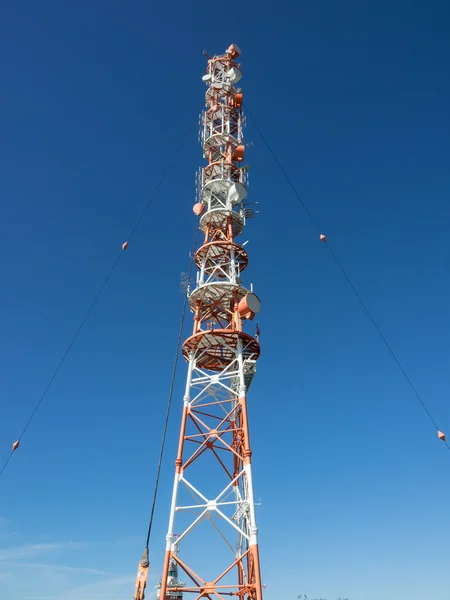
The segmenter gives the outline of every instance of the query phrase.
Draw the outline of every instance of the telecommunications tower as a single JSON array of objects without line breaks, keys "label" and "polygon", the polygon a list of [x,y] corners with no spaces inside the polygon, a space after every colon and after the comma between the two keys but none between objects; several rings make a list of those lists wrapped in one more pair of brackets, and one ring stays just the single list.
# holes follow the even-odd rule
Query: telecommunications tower
[{"label": "telecommunications tower", "polygon": [[207,73],[202,77],[207,86],[206,107],[201,119],[201,139],[204,157],[208,164],[199,172],[195,210],[205,240],[193,258],[197,267],[196,287],[189,292],[189,306],[194,315],[193,334],[183,343],[183,354],[188,364],[180,432],[162,578],[157,590],[160,600],[180,600],[190,594],[194,599],[236,596],[243,600],[262,600],[262,592],[253,488],[247,395],[260,351],[258,336],[245,332],[244,328],[260,309],[259,298],[242,284],[241,277],[248,264],[247,250],[234,240],[245,228],[246,219],[253,214],[246,201],[247,168],[244,164],[242,93],[235,85],[242,76],[237,60],[240,49],[233,43],[223,55],[208,58]]}]

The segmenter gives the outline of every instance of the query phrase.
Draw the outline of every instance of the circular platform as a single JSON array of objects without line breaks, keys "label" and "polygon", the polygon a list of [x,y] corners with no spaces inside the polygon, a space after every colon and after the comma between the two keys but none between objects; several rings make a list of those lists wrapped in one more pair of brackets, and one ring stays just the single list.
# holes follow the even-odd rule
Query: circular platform
[{"label": "circular platform", "polygon": [[206,165],[203,169],[203,185],[206,186],[212,181],[219,180],[226,180],[234,182],[242,182],[243,174],[240,167],[230,162],[226,162],[225,159],[221,159]]},{"label": "circular platform", "polygon": [[[189,306],[194,313],[196,306],[200,300],[203,312],[211,305],[214,305],[217,313],[225,319],[230,320],[230,313],[225,310],[230,307],[236,293],[238,302],[249,293],[249,290],[237,284],[225,281],[218,281],[205,284],[194,289],[189,296]],[[220,310],[222,306],[224,310]]]},{"label": "circular platform", "polygon": [[245,224],[244,217],[239,213],[229,210],[219,208],[210,210],[203,215],[200,220],[200,229],[205,233],[208,225],[212,228],[219,229],[224,233],[227,233],[227,227],[230,218],[231,220],[233,237],[235,237],[241,233]]},{"label": "circular platform", "polygon": [[199,248],[195,255],[195,262],[199,270],[204,262],[205,268],[209,270],[217,266],[223,265],[224,267],[230,264],[233,251],[234,251],[234,260],[239,266],[240,271],[244,271],[248,264],[248,255],[243,247],[233,242],[223,241],[218,241],[205,244]]},{"label": "circular platform", "polygon": [[[201,196],[202,202],[210,208],[229,208],[230,206],[235,206],[243,202],[247,196],[246,184],[241,181],[237,182],[229,180],[216,180],[218,179],[209,181],[203,187],[201,191]],[[244,175],[241,179],[245,179]]]},{"label": "circular platform", "polygon": [[202,114],[201,123],[203,130],[203,140],[210,135],[217,133],[229,133],[230,135],[239,137],[239,131],[242,131],[241,123],[242,119],[242,114],[240,110],[232,104],[228,104],[217,99],[213,101]]},{"label": "circular platform", "polygon": [[260,354],[260,347],[258,341],[253,337],[243,332],[228,330],[218,329],[211,331],[207,331],[195,334],[186,340],[183,345],[183,355],[187,361],[192,351],[195,353],[196,363],[198,367],[214,371],[219,371],[223,369],[235,359],[239,341],[240,340],[242,344],[244,360],[250,358],[256,360]]},{"label": "circular platform", "polygon": [[[204,156],[208,157],[210,148],[211,149],[216,152],[220,152],[222,148],[226,148],[227,144],[231,144],[233,151],[243,142],[239,142],[237,138],[230,134],[216,133],[206,138],[203,143],[203,150]],[[220,161],[220,155],[215,159]]]},{"label": "circular platform", "polygon": [[204,185],[201,191],[202,202],[211,208],[219,208],[217,207],[226,208],[228,201],[228,195],[231,187],[233,186],[234,182],[227,180],[219,180],[221,179],[209,181]]},{"label": "circular platform", "polygon": [[237,93],[236,87],[232,84],[228,83],[224,83],[221,87],[217,88],[213,88],[212,86],[208,86],[207,90],[205,94],[205,101],[208,106],[211,104],[211,100],[213,96],[219,99],[230,97],[234,98]]}]

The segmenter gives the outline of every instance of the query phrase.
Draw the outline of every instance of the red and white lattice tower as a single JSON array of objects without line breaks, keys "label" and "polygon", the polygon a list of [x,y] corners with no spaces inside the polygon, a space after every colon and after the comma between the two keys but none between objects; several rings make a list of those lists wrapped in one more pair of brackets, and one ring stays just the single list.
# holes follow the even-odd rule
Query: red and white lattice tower
[{"label": "red and white lattice tower", "polygon": [[183,343],[183,354],[188,363],[188,369],[184,400],[163,572],[158,594],[161,599],[178,599],[190,592],[194,598],[222,598],[232,596],[247,600],[262,600],[262,592],[253,488],[247,395],[260,351],[258,336],[244,332],[244,326],[260,310],[259,298],[241,284],[241,276],[248,264],[248,256],[244,247],[235,242],[251,213],[246,203],[246,170],[244,166],[242,92],[234,86],[241,77],[240,66],[235,62],[241,51],[233,43],[224,55],[209,58],[207,72],[203,79],[207,84],[206,105],[201,124],[201,134],[204,156],[208,163],[201,171],[194,211],[200,218],[199,228],[204,234],[204,242],[193,257],[198,268],[195,290],[189,292],[189,303],[194,316],[193,334]]}]

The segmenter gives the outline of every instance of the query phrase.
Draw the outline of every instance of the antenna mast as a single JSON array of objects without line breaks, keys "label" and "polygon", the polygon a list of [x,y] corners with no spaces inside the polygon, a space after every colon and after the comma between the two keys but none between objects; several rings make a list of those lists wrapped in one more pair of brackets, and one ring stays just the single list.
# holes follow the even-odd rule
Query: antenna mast
[{"label": "antenna mast", "polygon": [[[253,488],[247,393],[253,378],[260,351],[258,337],[244,331],[244,327],[260,310],[259,298],[241,284],[241,275],[248,265],[248,255],[245,248],[235,242],[251,213],[245,205],[247,178],[247,169],[244,165],[242,94],[235,86],[242,76],[237,60],[240,49],[233,43],[223,55],[208,58],[207,73],[202,77],[207,86],[205,110],[202,115],[200,136],[207,164],[199,175],[197,202],[192,210],[200,219],[199,227],[204,234],[204,242],[193,257],[198,270],[196,286],[189,294],[189,306],[194,315],[193,334],[183,343],[183,354],[188,364],[180,432],[162,578],[157,590],[160,600],[180,600],[190,592],[195,599],[237,596],[243,600],[262,600],[262,592]],[[177,578],[182,571],[183,582]]]}]

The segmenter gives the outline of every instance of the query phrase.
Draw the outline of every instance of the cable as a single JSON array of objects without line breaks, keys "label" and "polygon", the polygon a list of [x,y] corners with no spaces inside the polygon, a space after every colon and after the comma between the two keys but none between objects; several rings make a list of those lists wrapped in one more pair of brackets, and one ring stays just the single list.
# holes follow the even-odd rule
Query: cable
[{"label": "cable", "polygon": [[[158,182],[153,192],[149,197],[147,202],[140,214],[121,251],[118,255],[89,308],[76,331],[43,392],[18,438],[17,441],[20,442],[40,407],[67,357],[75,343],[80,333],[94,308],[114,271],[119,263],[124,251],[128,245],[128,243],[134,235],[146,212],[163,183],[173,164],[181,148],[181,143],[174,153],[172,158],[166,168]],[[11,459],[15,449],[15,447],[10,453],[7,459],[0,470],[0,477],[1,477]]]},{"label": "cable", "polygon": [[[169,390],[168,401],[162,439],[154,491],[149,523],[146,542],[146,548],[148,551],[152,527],[159,484],[160,475],[163,457],[171,406],[174,386],[180,350],[182,333],[183,331],[188,295],[187,290],[184,299],[176,348],[175,358],[173,368],[171,382]],[[199,224],[197,220],[195,229],[193,245],[192,249],[187,281],[190,281],[194,259],[194,255]]]},{"label": "cable", "polygon": [[[391,346],[372,315],[335,253],[332,249],[327,239],[326,245],[331,256],[342,273],[376,330],[404,377],[431,422],[439,434],[439,429],[430,411],[421,397]],[[284,176],[314,227],[320,235],[322,233],[318,225],[307,206],[298,192],[292,181],[283,167],[269,143],[254,119],[246,106],[247,113],[255,128]],[[449,444],[444,438],[443,440],[448,450],[450,450]]]}]

